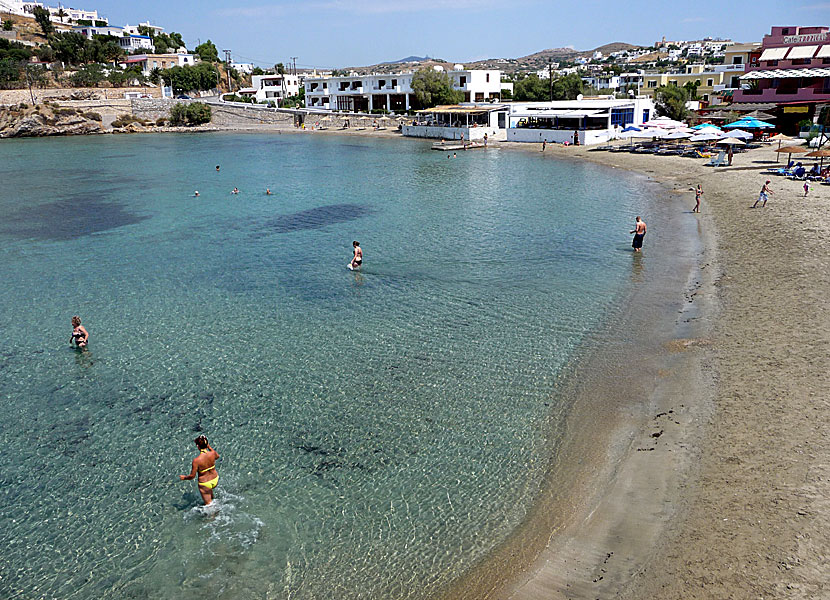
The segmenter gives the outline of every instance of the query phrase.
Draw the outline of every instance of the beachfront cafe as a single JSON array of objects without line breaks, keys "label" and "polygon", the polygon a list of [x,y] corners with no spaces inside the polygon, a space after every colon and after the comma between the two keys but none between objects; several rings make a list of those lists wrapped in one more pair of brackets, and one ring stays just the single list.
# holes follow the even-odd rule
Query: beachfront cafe
[{"label": "beachfront cafe", "polygon": [[626,126],[640,126],[654,114],[653,105],[650,99],[642,98],[625,100],[603,100],[583,99],[572,101],[541,102],[516,104],[512,105],[508,117],[509,126],[506,133],[506,139],[513,142],[552,143],[590,145],[604,143],[616,138]]},{"label": "beachfront cafe", "polygon": [[504,139],[504,133],[508,108],[505,104],[462,104],[439,106],[417,112],[414,120],[409,124],[402,126],[402,134],[406,136],[438,139],[474,141],[483,140],[486,133],[489,139]]}]

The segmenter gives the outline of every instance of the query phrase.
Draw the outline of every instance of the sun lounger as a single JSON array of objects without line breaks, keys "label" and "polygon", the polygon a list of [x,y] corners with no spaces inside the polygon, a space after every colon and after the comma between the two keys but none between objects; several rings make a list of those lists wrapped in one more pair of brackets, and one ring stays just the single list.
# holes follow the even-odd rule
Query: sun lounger
[{"label": "sun lounger", "polygon": [[725,161],[726,151],[722,149],[716,157],[712,157],[709,162],[704,165],[706,166],[718,167],[723,165]]}]

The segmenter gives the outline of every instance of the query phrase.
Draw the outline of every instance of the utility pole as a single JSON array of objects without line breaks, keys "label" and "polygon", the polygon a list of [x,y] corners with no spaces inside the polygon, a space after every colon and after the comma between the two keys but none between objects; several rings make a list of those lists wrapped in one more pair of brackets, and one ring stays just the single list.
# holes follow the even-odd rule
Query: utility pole
[{"label": "utility pole", "polygon": [[293,73],[296,77],[297,74],[296,65],[296,59],[299,57],[290,57],[293,62]]},{"label": "utility pole", "polygon": [[222,50],[225,54],[226,60],[226,69],[228,81],[228,89],[229,93],[232,92],[230,71],[231,69],[231,50]]},{"label": "utility pole", "polygon": [[553,60],[549,59],[548,69],[549,73],[549,97],[550,101],[553,101],[553,88],[552,65],[552,61]]}]

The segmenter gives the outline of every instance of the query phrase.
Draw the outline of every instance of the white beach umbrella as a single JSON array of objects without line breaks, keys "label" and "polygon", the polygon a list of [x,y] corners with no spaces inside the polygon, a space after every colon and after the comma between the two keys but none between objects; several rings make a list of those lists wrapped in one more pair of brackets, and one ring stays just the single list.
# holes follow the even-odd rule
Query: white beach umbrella
[{"label": "white beach umbrella", "polygon": [[729,132],[723,132],[722,135],[724,138],[728,137],[740,139],[745,140],[749,139],[753,139],[754,135],[749,132],[737,129],[738,130],[733,130]]},{"label": "white beach umbrella", "polygon": [[716,140],[720,138],[720,134],[716,132],[708,132],[704,133],[700,133],[690,138],[690,141],[695,142],[700,142],[711,141]]},{"label": "white beach umbrella", "polygon": [[673,140],[686,139],[691,138],[693,134],[688,132],[684,131],[678,129],[669,133],[665,135],[662,139]]},{"label": "white beach umbrella", "polygon": [[647,127],[657,127],[665,129],[672,129],[677,128],[686,127],[686,123],[674,120],[664,116],[662,117],[657,117],[646,122],[643,125]]},{"label": "white beach umbrella", "polygon": [[664,129],[656,128],[652,128],[641,131],[635,132],[630,132],[632,138],[644,139],[661,138],[665,137],[669,133]]}]

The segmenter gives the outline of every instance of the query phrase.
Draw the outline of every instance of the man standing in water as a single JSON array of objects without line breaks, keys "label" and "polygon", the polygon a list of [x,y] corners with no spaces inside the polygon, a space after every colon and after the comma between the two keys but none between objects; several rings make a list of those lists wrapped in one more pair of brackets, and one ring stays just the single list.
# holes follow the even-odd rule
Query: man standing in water
[{"label": "man standing in water", "polygon": [[644,237],[646,233],[647,228],[645,223],[638,215],[635,220],[635,230],[630,231],[630,233],[634,234],[632,245],[635,252],[640,252],[642,247]]}]

